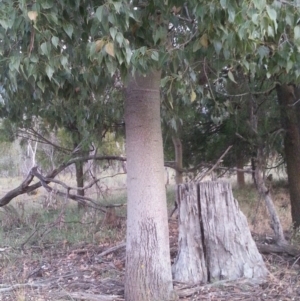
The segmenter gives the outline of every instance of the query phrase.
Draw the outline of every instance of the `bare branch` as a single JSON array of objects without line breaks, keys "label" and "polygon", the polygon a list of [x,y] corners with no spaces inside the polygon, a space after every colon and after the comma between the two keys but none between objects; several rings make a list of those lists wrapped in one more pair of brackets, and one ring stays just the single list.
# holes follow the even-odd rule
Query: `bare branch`
[{"label": "bare branch", "polygon": [[64,187],[65,189],[70,190],[85,190],[90,188],[101,180],[108,178],[111,178],[116,176],[126,174],[124,173],[116,173],[116,174],[109,176],[102,177],[100,178],[96,178],[91,182],[83,187],[75,187],[69,186],[63,182],[52,178],[44,178],[44,181],[48,183],[52,182],[60,185]]},{"label": "bare branch", "polygon": [[[30,185],[34,177],[31,170],[25,180],[16,188],[10,191],[0,199],[0,207],[7,205],[11,200],[18,196],[35,190],[42,186],[41,181],[34,184]],[[73,164],[78,162],[82,162],[92,160],[111,160],[126,161],[126,158],[119,156],[85,156],[73,158],[68,161],[63,163],[57,168],[53,170],[44,177],[45,178],[44,183],[49,185],[49,181],[46,179],[51,179],[55,178],[58,174],[69,166]],[[76,200],[78,200],[78,196],[76,196]],[[85,200],[90,201],[88,198]]]},{"label": "bare branch", "polygon": [[0,200],[0,207],[7,205],[11,200],[19,195],[23,194],[27,192],[28,187],[32,181],[34,177],[31,173],[29,173],[24,181],[16,188],[10,191],[1,199]]},{"label": "bare branch", "polygon": [[[57,195],[71,199],[79,202],[95,209],[98,209],[105,213],[106,211],[101,208],[105,207],[94,201],[93,199],[86,197],[69,193],[69,189],[68,188],[66,193],[59,190],[55,189],[48,185],[49,181],[48,181],[37,171],[37,167],[33,167],[35,168],[32,168],[31,173],[39,179],[42,186],[49,192],[53,192]],[[86,202],[90,202],[94,205],[92,206],[88,203]]]},{"label": "bare branch", "polygon": [[201,176],[198,179],[198,181],[201,181],[205,176],[209,174],[219,165],[221,161],[232,147],[232,146],[233,145],[229,146],[226,150],[217,161],[212,167]]},{"label": "bare branch", "polygon": [[[73,150],[65,148],[58,145],[46,138],[44,137],[46,136],[42,135],[32,128],[27,128],[29,129],[19,129],[17,135],[19,137],[28,139],[32,141],[38,142],[43,144],[47,144],[52,146],[57,149],[65,153],[67,152],[71,152]],[[21,136],[20,134],[24,135],[24,136]],[[27,136],[25,136],[25,135],[29,135]]]}]

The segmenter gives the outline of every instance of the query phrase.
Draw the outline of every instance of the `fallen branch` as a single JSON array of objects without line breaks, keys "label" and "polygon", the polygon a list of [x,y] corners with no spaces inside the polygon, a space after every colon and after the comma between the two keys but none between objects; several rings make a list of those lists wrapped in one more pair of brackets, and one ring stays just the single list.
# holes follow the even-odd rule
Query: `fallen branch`
[{"label": "fallen branch", "polygon": [[273,245],[256,243],[258,249],[260,253],[266,254],[275,253],[285,253],[291,256],[292,256],[296,257],[300,255],[300,249],[295,247],[288,244],[284,245]]},{"label": "fallen branch", "polygon": [[47,285],[40,283],[26,283],[24,284],[15,284],[11,286],[5,288],[1,288],[0,290],[0,294],[1,293],[12,291],[20,288],[29,287],[42,287]]},{"label": "fallen branch", "polygon": [[104,251],[97,256],[97,258],[105,256],[119,250],[120,249],[126,247],[126,243],[124,243],[126,242],[122,243],[116,246],[110,248]]},{"label": "fallen branch", "polygon": [[102,295],[96,294],[92,294],[80,292],[59,292],[61,293],[57,293],[53,294],[55,298],[62,298],[71,297],[72,299],[96,301],[124,301],[124,298],[121,298],[121,296],[115,295],[106,295],[100,294]]},{"label": "fallen branch", "polygon": [[109,254],[114,252],[118,251],[118,250],[126,247],[126,242],[122,242],[122,243],[118,245],[108,249],[104,251],[97,256],[98,258]]}]

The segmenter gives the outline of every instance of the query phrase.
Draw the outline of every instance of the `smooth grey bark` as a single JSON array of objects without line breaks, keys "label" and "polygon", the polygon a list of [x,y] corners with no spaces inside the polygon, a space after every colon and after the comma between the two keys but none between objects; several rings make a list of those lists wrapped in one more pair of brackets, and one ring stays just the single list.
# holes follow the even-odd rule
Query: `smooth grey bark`
[{"label": "smooth grey bark", "polygon": [[160,120],[160,91],[159,91],[161,75],[160,71],[154,71],[144,76],[138,74],[129,80],[127,88],[125,103],[126,147],[127,163],[127,192],[128,196],[127,209],[126,265],[125,278],[125,301],[160,301],[171,300],[174,295],[172,280],[170,257],[168,221],[166,197],[164,182],[164,165],[162,136]]},{"label": "smooth grey bark", "polygon": [[182,143],[179,137],[175,136],[172,136],[172,139],[175,151],[175,167],[177,168],[175,171],[175,181],[177,185],[182,184],[183,182],[183,176],[181,171],[179,170],[183,168],[183,162],[182,164],[183,158]]},{"label": "smooth grey bark", "polygon": [[191,183],[178,186],[179,202],[179,252],[173,267],[174,280],[191,283],[210,282],[226,279],[232,280],[243,277],[257,279],[261,279],[267,277],[267,270],[261,256],[251,235],[246,218],[240,210],[237,202],[233,197],[231,188],[229,184],[224,182],[206,182],[202,183]]}]

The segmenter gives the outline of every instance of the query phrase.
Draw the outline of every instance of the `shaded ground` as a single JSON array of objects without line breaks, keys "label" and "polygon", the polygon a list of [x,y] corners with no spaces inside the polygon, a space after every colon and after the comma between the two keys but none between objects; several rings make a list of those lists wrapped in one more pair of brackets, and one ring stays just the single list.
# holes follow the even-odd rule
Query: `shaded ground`
[{"label": "shaded ground", "polygon": [[[0,249],[0,300],[14,301],[23,300],[31,300],[35,301],[50,300],[123,300],[124,286],[123,288],[125,255],[125,247],[122,241],[114,242],[117,250],[112,250],[113,245],[108,243],[100,245],[82,243],[70,246],[66,242],[55,246],[46,244],[42,247],[32,246],[24,250]],[[256,300],[300,300],[300,271],[298,259],[282,255],[270,254],[263,257],[270,272],[268,279],[265,283],[253,283],[249,280],[229,281],[223,281],[212,284],[197,286],[187,286],[175,282],[176,289],[181,300]],[[177,251],[177,220],[171,220],[170,227],[171,257],[173,261]],[[105,255],[106,250],[112,251]],[[13,258],[14,262],[9,262]]]}]

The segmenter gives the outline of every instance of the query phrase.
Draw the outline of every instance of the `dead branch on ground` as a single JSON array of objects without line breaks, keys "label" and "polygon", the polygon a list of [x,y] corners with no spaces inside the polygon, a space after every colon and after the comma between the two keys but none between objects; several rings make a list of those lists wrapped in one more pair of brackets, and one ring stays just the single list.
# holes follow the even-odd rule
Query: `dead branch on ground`
[{"label": "dead branch on ground", "polygon": [[104,251],[97,256],[97,258],[99,258],[107,255],[117,251],[120,249],[125,248],[126,244],[125,242],[123,243],[122,243],[116,246],[110,248]]},{"label": "dead branch on ground", "polygon": [[285,253],[291,256],[292,256],[296,257],[300,255],[300,249],[288,244],[282,245],[277,245],[271,244],[273,245],[266,244],[256,243],[257,247],[260,252],[261,253],[265,254],[276,253]]}]

